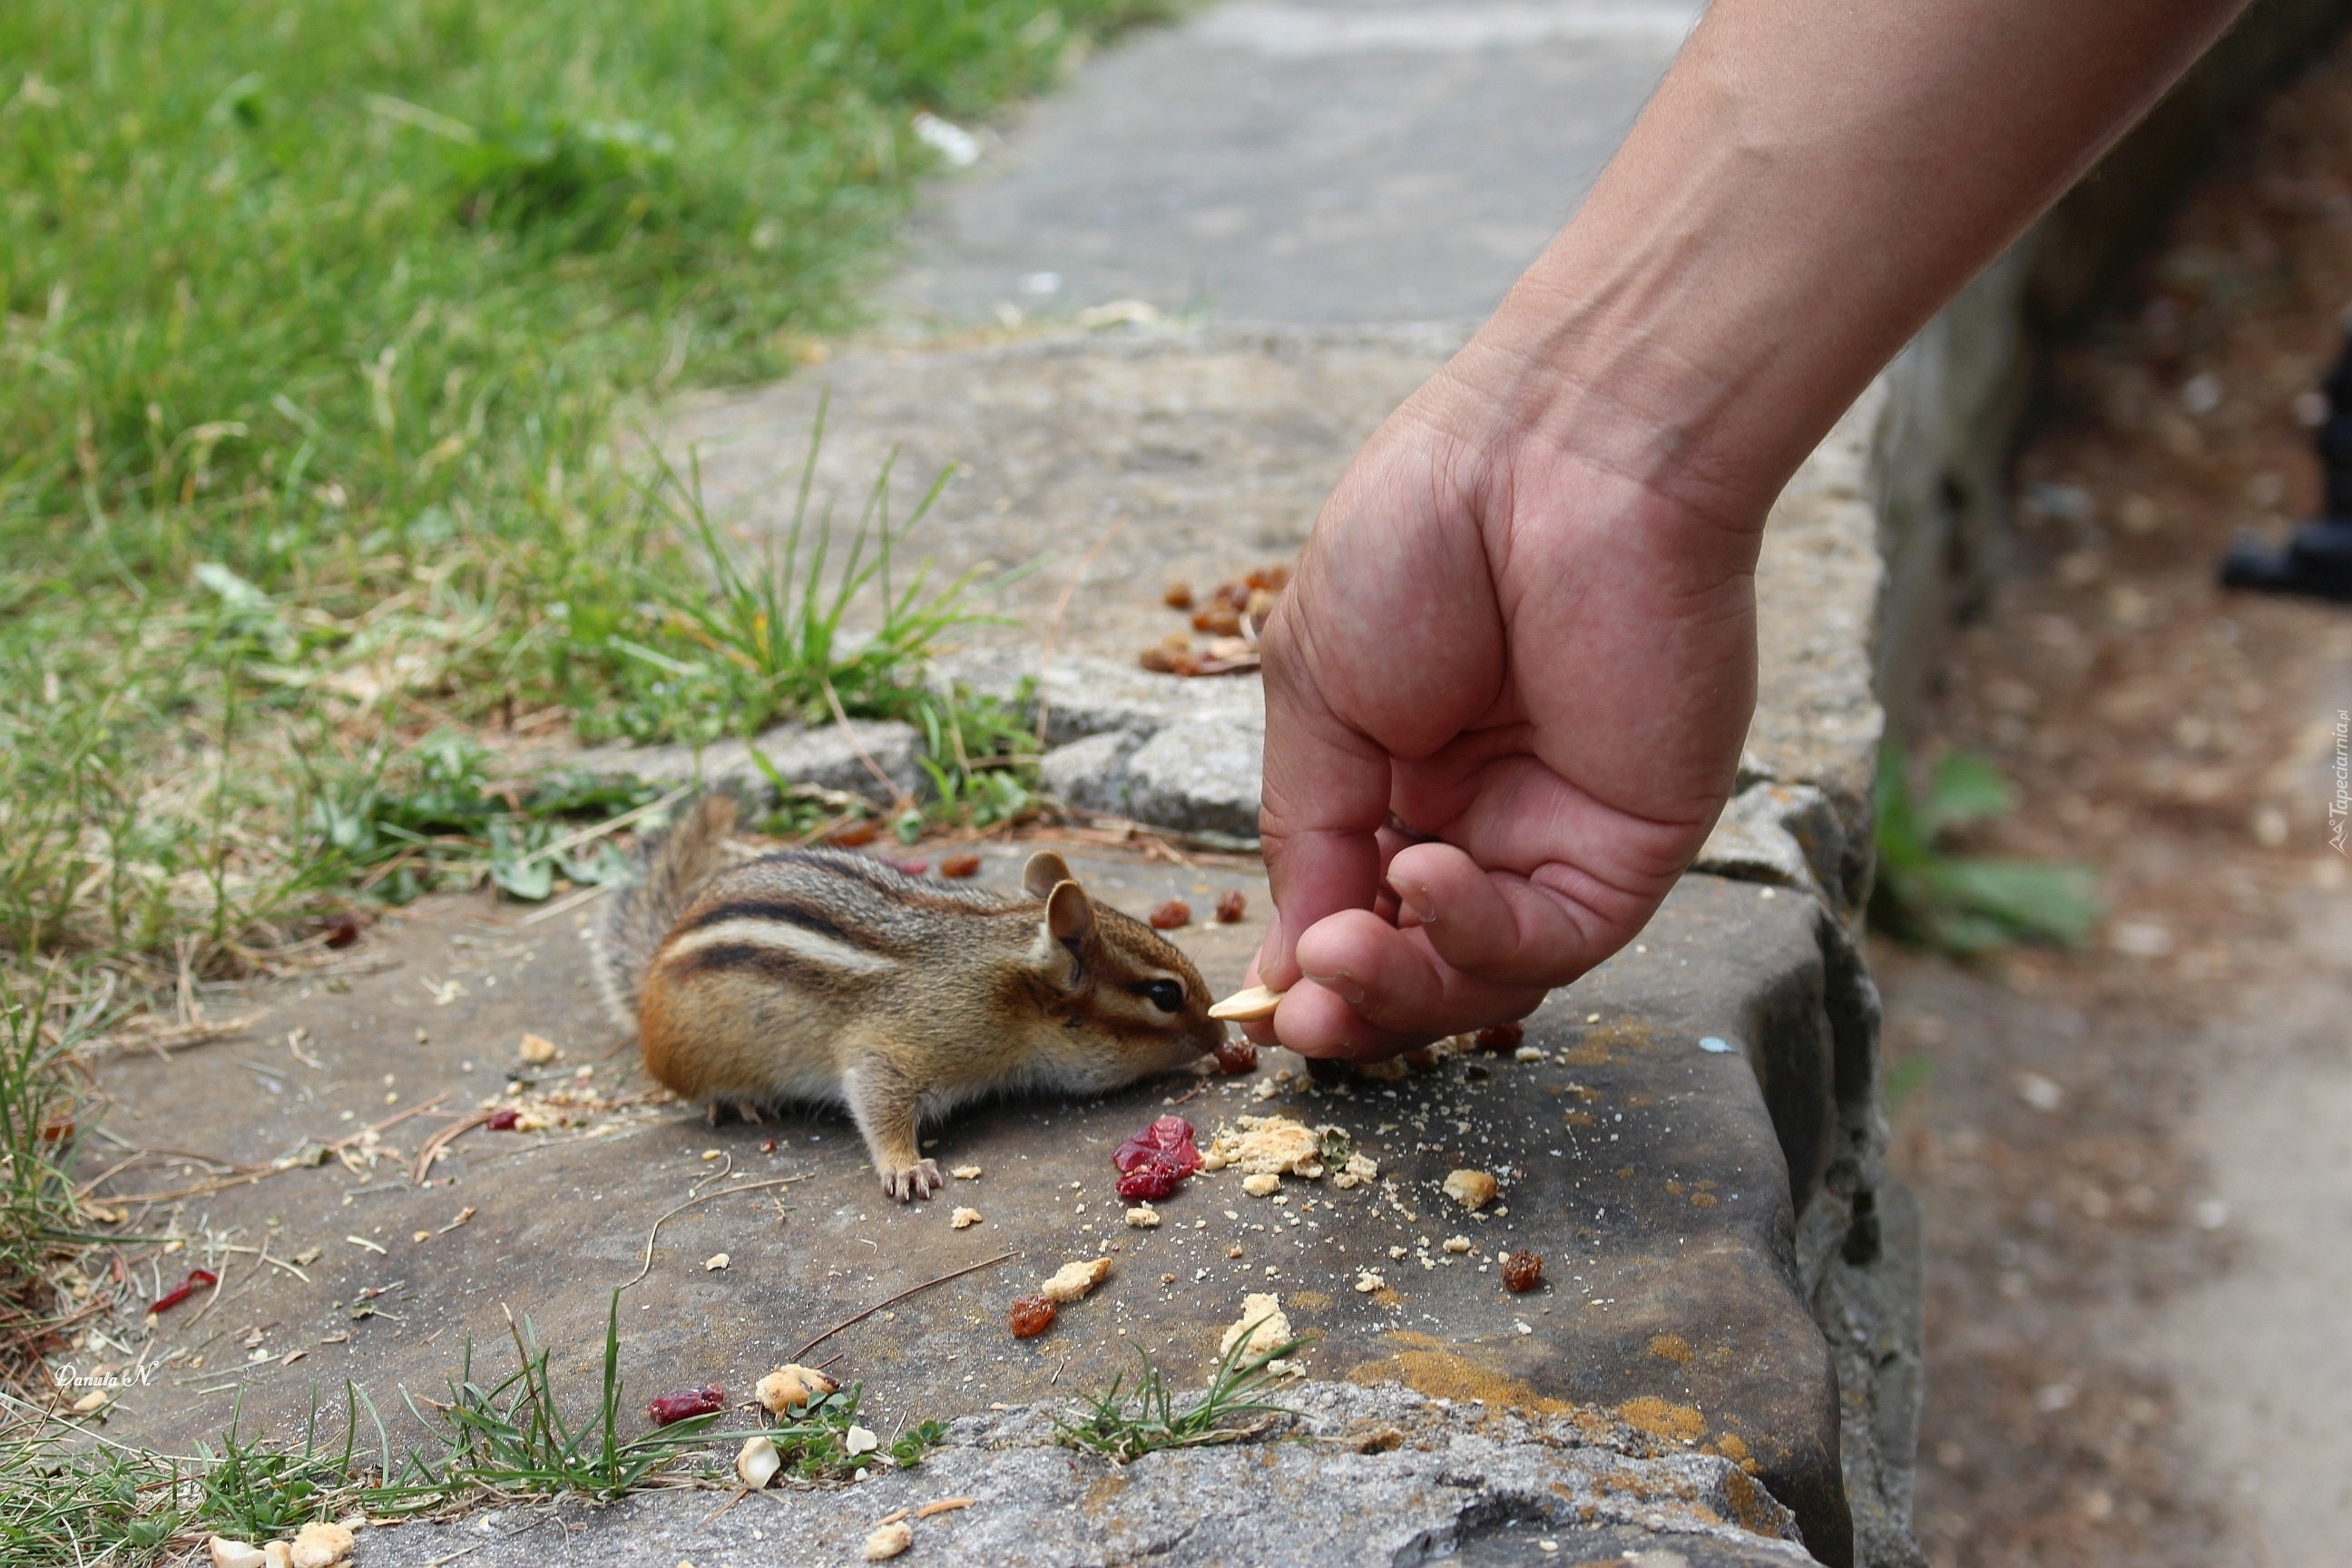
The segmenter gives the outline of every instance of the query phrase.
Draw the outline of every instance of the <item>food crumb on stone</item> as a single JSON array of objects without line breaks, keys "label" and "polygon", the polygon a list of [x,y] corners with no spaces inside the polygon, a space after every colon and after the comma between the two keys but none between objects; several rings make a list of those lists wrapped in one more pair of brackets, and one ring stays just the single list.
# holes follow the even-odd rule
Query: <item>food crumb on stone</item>
[{"label": "food crumb on stone", "polygon": [[982,1222],[982,1216],[976,1209],[966,1206],[954,1209],[950,1220],[951,1228],[958,1230],[968,1228]]},{"label": "food crumb on stone", "polygon": [[976,1181],[982,1178],[982,1167],[975,1165],[964,1165],[952,1168],[951,1175],[959,1180]]},{"label": "food crumb on stone", "polygon": [[1457,1169],[1448,1174],[1442,1186],[1444,1194],[1473,1212],[1483,1207],[1496,1196],[1498,1188],[1495,1177],[1486,1172],[1472,1169]]},{"label": "food crumb on stone", "polygon": [[1045,1297],[1056,1303],[1068,1303],[1080,1300],[1105,1279],[1112,1270],[1112,1261],[1105,1257],[1092,1259],[1074,1260],[1066,1263],[1044,1283],[1041,1289]]},{"label": "food crumb on stone", "polygon": [[1125,1215],[1126,1223],[1130,1226],[1138,1228],[1153,1228],[1161,1225],[1161,1215],[1148,1204],[1127,1209]]}]

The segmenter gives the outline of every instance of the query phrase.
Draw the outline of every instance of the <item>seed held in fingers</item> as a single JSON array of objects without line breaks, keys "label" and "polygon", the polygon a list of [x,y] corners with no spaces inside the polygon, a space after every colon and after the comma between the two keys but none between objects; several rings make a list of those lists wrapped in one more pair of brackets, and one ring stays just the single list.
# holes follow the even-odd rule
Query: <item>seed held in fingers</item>
[{"label": "seed held in fingers", "polygon": [[1210,1016],[1217,1020],[1244,1023],[1263,1021],[1272,1017],[1284,994],[1261,985],[1245,988],[1213,1005],[1210,1010]]}]

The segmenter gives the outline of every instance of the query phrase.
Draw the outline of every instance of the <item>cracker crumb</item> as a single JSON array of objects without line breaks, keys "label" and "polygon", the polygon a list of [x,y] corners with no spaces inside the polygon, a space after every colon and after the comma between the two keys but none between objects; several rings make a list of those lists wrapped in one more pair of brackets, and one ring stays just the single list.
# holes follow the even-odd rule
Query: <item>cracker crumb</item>
[{"label": "cracker crumb", "polygon": [[1075,1302],[1082,1298],[1111,1272],[1112,1261],[1105,1257],[1092,1259],[1067,1262],[1041,1286],[1042,1294],[1056,1303]]},{"label": "cracker crumb", "polygon": [[1443,1186],[1444,1194],[1475,1213],[1496,1197],[1498,1185],[1494,1176],[1486,1172],[1473,1169],[1456,1169],[1446,1177]]},{"label": "cracker crumb", "polygon": [[1124,1219],[1129,1226],[1137,1228],[1153,1228],[1161,1225],[1161,1215],[1148,1204],[1127,1209]]},{"label": "cracker crumb", "polygon": [[954,1209],[950,1220],[951,1228],[961,1230],[981,1223],[983,1216],[976,1209],[966,1206]]},{"label": "cracker crumb", "polygon": [[1229,1327],[1219,1342],[1219,1358],[1230,1356],[1239,1362],[1270,1354],[1296,1338],[1276,1294],[1270,1293],[1246,1293],[1240,1320]]},{"label": "cracker crumb", "polygon": [[982,1169],[977,1164],[954,1167],[951,1172],[953,1177],[960,1180],[976,1181],[982,1178]]},{"label": "cracker crumb", "polygon": [[1260,1173],[1245,1176],[1242,1184],[1244,1192],[1254,1197],[1264,1197],[1273,1194],[1278,1190],[1280,1184],[1278,1176],[1269,1173]]},{"label": "cracker crumb", "polygon": [[1370,1294],[1386,1288],[1386,1281],[1381,1274],[1371,1270],[1364,1270],[1360,1273],[1355,1282],[1354,1289],[1360,1293]]}]

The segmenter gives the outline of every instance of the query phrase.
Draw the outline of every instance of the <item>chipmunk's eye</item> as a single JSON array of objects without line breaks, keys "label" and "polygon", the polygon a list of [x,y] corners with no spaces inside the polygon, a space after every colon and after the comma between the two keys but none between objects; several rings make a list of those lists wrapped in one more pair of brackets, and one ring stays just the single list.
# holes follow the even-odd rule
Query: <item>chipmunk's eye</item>
[{"label": "chipmunk's eye", "polygon": [[1161,979],[1150,982],[1141,987],[1142,994],[1160,1010],[1172,1014],[1181,1011],[1184,1000],[1183,987],[1175,980]]}]

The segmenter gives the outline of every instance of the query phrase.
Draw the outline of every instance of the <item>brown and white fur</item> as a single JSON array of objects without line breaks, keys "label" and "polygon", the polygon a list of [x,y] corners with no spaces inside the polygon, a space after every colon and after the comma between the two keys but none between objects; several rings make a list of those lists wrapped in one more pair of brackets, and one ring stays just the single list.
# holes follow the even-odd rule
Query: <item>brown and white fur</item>
[{"label": "brown and white fur", "polygon": [[909,878],[877,859],[835,850],[793,849],[730,864],[726,843],[737,809],[725,796],[705,795],[648,855],[644,879],[614,897],[597,947],[599,973],[616,1017],[636,1026],[646,1068],[667,1088],[719,1113],[730,1106],[753,1115],[783,1100],[845,1105],[863,1135],[886,1191],[902,1200],[928,1196],[943,1184],[937,1164],[919,1152],[919,1126],[972,1100],[1004,1091],[1104,1092],[1187,1064],[1223,1041],[1223,1026],[1206,1016],[1212,998],[1191,962],[1143,922],[1092,901],[1057,855],[1041,851],[1026,864],[1024,899]]}]

